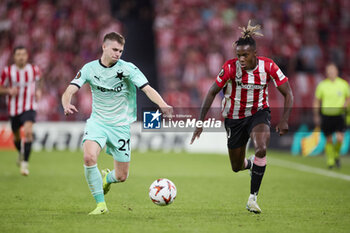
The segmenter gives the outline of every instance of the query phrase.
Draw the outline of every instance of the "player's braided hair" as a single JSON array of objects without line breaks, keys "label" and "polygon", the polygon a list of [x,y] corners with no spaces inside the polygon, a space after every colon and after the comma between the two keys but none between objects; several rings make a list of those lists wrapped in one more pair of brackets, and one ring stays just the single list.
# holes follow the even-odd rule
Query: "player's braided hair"
[{"label": "player's braided hair", "polygon": [[251,20],[249,20],[247,27],[238,27],[243,31],[241,33],[242,35],[238,40],[234,42],[234,44],[239,45],[249,45],[255,48],[256,47],[256,43],[254,39],[253,40],[253,36],[263,36],[263,34],[258,32],[257,31],[261,29],[261,26],[258,24],[254,26],[251,25]]}]

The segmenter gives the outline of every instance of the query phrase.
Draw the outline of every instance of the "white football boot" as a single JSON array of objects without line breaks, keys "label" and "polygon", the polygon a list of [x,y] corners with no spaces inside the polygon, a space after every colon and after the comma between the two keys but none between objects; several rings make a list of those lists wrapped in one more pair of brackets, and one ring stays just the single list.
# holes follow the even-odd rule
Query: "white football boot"
[{"label": "white football boot", "polygon": [[251,194],[248,199],[247,206],[246,204],[246,209],[251,212],[257,213],[257,214],[261,213],[261,210],[257,203],[257,196]]},{"label": "white football boot", "polygon": [[28,163],[27,161],[22,161],[20,164],[20,171],[21,175],[26,176],[30,175],[29,174]]}]

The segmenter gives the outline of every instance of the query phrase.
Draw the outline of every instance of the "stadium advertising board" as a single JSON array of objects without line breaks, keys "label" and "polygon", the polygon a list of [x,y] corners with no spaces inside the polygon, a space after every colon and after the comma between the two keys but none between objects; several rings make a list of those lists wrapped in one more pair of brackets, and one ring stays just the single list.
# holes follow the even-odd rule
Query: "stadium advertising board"
[{"label": "stadium advertising board", "polygon": [[[137,122],[131,125],[131,131],[132,137],[131,146],[133,150],[147,151],[148,150],[156,150],[173,151],[177,152],[186,151],[202,153],[226,153],[225,131],[205,134],[201,135],[201,140],[192,145],[189,144],[192,133],[190,132],[155,132],[142,132],[143,123]],[[34,126],[34,135],[33,150],[77,150],[81,149],[81,142],[84,130],[85,122],[37,122]],[[11,130],[9,122],[0,122],[0,149],[14,149]],[[215,144],[211,143],[216,140]],[[217,139],[221,137],[221,141]]]}]

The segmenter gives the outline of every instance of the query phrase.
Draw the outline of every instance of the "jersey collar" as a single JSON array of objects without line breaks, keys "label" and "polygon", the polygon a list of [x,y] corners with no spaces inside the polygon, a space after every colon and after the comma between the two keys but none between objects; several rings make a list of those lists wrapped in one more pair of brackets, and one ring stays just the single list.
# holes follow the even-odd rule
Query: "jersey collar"
[{"label": "jersey collar", "polygon": [[108,67],[103,64],[102,63],[100,58],[99,60],[98,60],[100,65],[105,68],[111,68],[112,67],[116,64],[117,64],[118,61],[110,66]]}]

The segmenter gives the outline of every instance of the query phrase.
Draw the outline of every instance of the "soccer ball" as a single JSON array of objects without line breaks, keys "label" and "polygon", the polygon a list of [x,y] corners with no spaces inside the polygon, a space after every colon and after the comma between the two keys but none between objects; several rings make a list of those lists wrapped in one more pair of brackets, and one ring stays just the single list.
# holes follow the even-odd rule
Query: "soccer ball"
[{"label": "soccer ball", "polygon": [[162,179],[158,179],[154,181],[151,185],[149,189],[149,196],[152,202],[158,205],[163,206],[171,204],[174,200],[176,198],[177,190],[173,182],[167,179],[163,178]]}]

